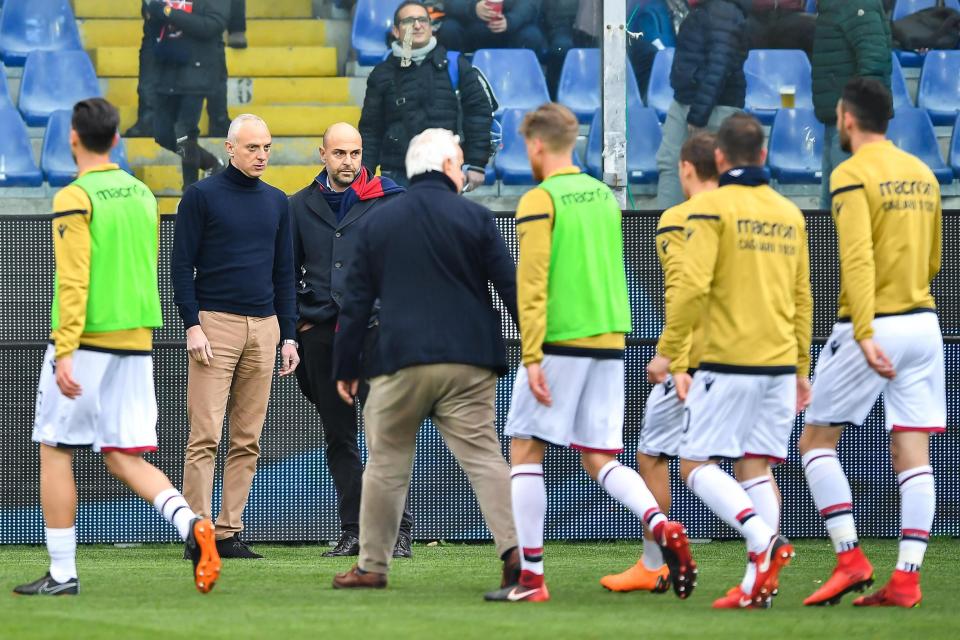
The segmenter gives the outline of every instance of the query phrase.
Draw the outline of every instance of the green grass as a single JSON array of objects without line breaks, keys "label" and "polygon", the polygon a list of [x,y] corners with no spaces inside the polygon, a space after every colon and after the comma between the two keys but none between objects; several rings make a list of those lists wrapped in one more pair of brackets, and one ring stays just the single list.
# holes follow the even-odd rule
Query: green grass
[{"label": "green grass", "polygon": [[[698,588],[690,601],[680,601],[671,594],[618,594],[605,592],[596,581],[605,573],[621,570],[634,562],[639,546],[633,543],[547,544],[547,577],[553,600],[540,604],[484,603],[481,594],[497,584],[500,569],[490,545],[415,546],[415,558],[396,562],[385,591],[333,591],[329,584],[334,573],[349,567],[350,561],[320,558],[326,547],[257,546],[267,557],[260,561],[227,560],[217,589],[205,597],[194,590],[180,546],[154,545],[133,548],[81,547],[78,560],[83,595],[76,598],[0,597],[0,638],[265,638],[272,639],[305,638],[346,639],[353,638],[485,638],[605,638],[754,638],[802,637],[841,638],[956,638],[958,619],[954,578],[960,556],[959,541],[935,538],[927,554],[923,583],[925,599],[920,609],[853,609],[850,596],[837,608],[805,609],[800,603],[832,569],[833,555],[826,541],[798,541],[796,559],[783,575],[774,608],[766,611],[711,611],[710,603],[738,580],[743,570],[744,547],[734,542],[696,545],[694,551],[701,568]],[[47,564],[43,547],[0,547],[0,585],[5,589],[40,576]],[[884,583],[896,558],[896,541],[865,540],[864,547],[876,566],[878,582]]]}]

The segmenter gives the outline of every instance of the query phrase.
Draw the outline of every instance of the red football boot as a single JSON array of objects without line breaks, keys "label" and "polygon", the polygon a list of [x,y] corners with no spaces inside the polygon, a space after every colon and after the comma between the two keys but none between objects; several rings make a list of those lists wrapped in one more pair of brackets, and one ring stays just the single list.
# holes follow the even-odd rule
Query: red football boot
[{"label": "red football boot", "polygon": [[853,604],[858,607],[875,606],[895,606],[907,608],[919,607],[922,597],[919,581],[920,577],[919,572],[910,572],[895,570],[887,584],[875,593],[857,598]]},{"label": "red football boot", "polygon": [[803,601],[805,606],[821,606],[838,604],[844,595],[851,592],[862,592],[874,583],[873,568],[860,546],[838,554],[838,563],[830,577],[821,587]]}]

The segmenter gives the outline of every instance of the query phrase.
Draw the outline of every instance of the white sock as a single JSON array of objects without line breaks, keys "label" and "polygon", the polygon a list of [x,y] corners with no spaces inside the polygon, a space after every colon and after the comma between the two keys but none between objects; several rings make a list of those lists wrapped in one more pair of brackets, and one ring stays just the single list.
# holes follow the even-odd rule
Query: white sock
[{"label": "white sock", "polygon": [[620,464],[617,460],[612,460],[602,467],[598,475],[598,483],[609,495],[625,506],[638,517],[642,519],[644,523],[651,532],[655,532],[660,524],[667,522],[667,518],[662,512],[654,497],[639,474],[631,468]]},{"label": "white sock", "polygon": [[920,570],[928,543],[930,529],[933,522],[935,511],[935,487],[932,466],[921,466],[903,472],[897,475],[901,497],[901,539],[899,545],[899,553],[896,567],[898,570],[914,572]]},{"label": "white sock", "polygon": [[853,513],[852,496],[849,484],[837,457],[836,451],[832,449],[814,449],[803,455],[802,460],[808,485],[817,508],[820,512],[837,554],[859,547],[858,538]]},{"label": "white sock", "polygon": [[520,550],[522,570],[539,575],[544,574],[543,553],[544,524],[546,509],[546,492],[542,464],[522,464],[513,466],[511,472],[511,484],[512,506]]},{"label": "white sock", "polygon": [[186,540],[188,536],[191,522],[197,516],[190,508],[182,494],[173,487],[163,491],[155,497],[153,504],[162,517],[175,526],[182,540]]},{"label": "white sock", "polygon": [[766,549],[775,533],[773,529],[757,515],[750,498],[737,481],[714,463],[705,463],[693,471],[687,478],[687,484],[691,491],[696,495],[721,519],[736,530],[746,539],[748,551],[758,553]]},{"label": "white sock", "polygon": [[45,528],[46,544],[51,561],[49,570],[50,576],[59,583],[63,583],[78,577],[76,565],[76,531],[74,526],[67,528]]},{"label": "white sock", "polygon": [[779,531],[780,525],[780,504],[774,486],[772,477],[768,475],[748,480],[740,483],[750,498],[758,515],[775,531]]},{"label": "white sock", "polygon": [[641,560],[645,568],[652,571],[656,571],[664,564],[664,560],[660,546],[654,541],[650,540],[645,537],[643,540],[643,550]]}]

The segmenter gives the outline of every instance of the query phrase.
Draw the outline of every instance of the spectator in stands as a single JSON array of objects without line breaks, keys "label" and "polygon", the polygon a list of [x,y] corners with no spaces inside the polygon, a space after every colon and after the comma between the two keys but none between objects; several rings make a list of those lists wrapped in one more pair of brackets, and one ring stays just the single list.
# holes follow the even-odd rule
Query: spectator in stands
[{"label": "spectator in stands", "polygon": [[[464,52],[472,52],[481,48],[520,48],[533,49],[541,59],[546,51],[546,41],[538,21],[542,0],[504,0],[500,3],[487,0],[445,0],[444,5],[445,14],[442,25],[437,34],[438,41],[448,49]],[[554,7],[548,6],[547,11],[552,11]]]},{"label": "spectator in stands", "polygon": [[259,459],[259,440],[265,420],[279,345],[281,377],[293,373],[297,367],[295,279],[289,207],[286,194],[260,180],[268,164],[272,140],[265,121],[246,113],[233,120],[225,147],[231,159],[227,170],[187,188],[177,211],[171,266],[174,299],[184,325],[188,358],[187,409],[190,430],[184,462],[183,492],[189,504],[210,518],[216,455],[223,428],[225,411],[229,408],[229,443],[224,470],[221,506],[215,525],[218,551],[221,557],[259,558],[239,536],[243,528],[242,518]]},{"label": "spectator in stands", "polygon": [[579,10],[580,0],[555,0],[542,14],[541,19],[542,27],[547,39],[546,70],[546,78],[551,95],[556,97],[562,67],[568,51],[572,48],[580,46],[595,46],[595,41],[575,29],[575,22]]},{"label": "spectator in stands", "polygon": [[891,28],[881,0],[819,0],[812,63],[813,99],[816,117],[825,124],[822,164],[821,208],[828,211],[831,207],[830,176],[834,168],[850,156],[841,149],[836,124],[836,107],[846,83],[853,77],[869,77],[879,80],[889,89],[892,69],[891,54]]},{"label": "spectator in stands", "polygon": [[[346,289],[346,280],[364,228],[374,220],[382,207],[404,191],[389,178],[373,176],[362,164],[363,151],[360,133],[348,123],[337,123],[324,133],[320,154],[324,169],[311,184],[290,198],[293,236],[295,271],[298,275],[298,335],[301,363],[297,370],[298,383],[305,397],[315,405],[322,421],[327,465],[336,487],[341,536],[334,548],[323,555],[329,557],[358,555],[359,550],[359,520],[363,466],[358,445],[358,422],[355,408],[342,403],[333,380],[332,352],[340,308]],[[411,556],[412,519],[407,508],[401,521],[394,557]],[[377,318],[373,313],[368,330],[368,345],[376,344]],[[364,387],[359,395],[362,401],[367,394]]]},{"label": "spectator in stands", "polygon": [[230,11],[230,0],[195,0],[190,4],[173,3],[152,0],[145,6],[150,20],[159,24],[159,38],[155,46],[157,95],[154,119],[154,137],[161,146],[179,154],[182,158],[183,182],[185,187],[198,181],[198,171],[212,172],[223,166],[221,160],[199,146],[199,122],[205,96],[209,94],[211,85],[225,80],[225,60],[223,37]]},{"label": "spectator in stands", "polygon": [[806,0],[754,0],[753,9],[748,19],[748,30],[751,49],[800,49],[806,52],[808,57],[812,55],[816,17],[806,12]]},{"label": "spectator in stands", "polygon": [[[392,55],[374,68],[369,77],[359,125],[364,145],[363,162],[372,175],[379,165],[382,174],[402,185],[408,184],[404,161],[410,139],[427,128],[436,127],[462,131],[465,161],[469,167],[467,174],[470,189],[483,184],[486,166],[490,153],[490,130],[492,119],[492,104],[478,73],[462,55],[458,57],[456,71],[449,69],[446,49],[432,36],[430,17],[426,7],[418,1],[406,1],[399,6],[394,16]],[[458,90],[454,89],[451,75],[457,79]]]},{"label": "spectator in stands", "polygon": [[157,71],[154,50],[162,28],[162,23],[158,20],[152,20],[146,4],[141,4],[141,14],[144,20],[143,27],[143,32],[139,54],[139,69],[137,89],[138,101],[137,121],[124,133],[124,137],[154,137],[154,114],[156,106],[156,93]]},{"label": "spectator in stands", "polygon": [[701,129],[716,131],[725,118],[743,109],[746,87],[743,65],[747,55],[746,18],[751,6],[751,0],[704,0],[695,4],[680,26],[671,76],[674,97],[662,129],[662,142],[657,154],[659,174],[657,199],[659,206],[665,209],[679,204],[683,199],[678,170],[681,147],[689,135]]}]

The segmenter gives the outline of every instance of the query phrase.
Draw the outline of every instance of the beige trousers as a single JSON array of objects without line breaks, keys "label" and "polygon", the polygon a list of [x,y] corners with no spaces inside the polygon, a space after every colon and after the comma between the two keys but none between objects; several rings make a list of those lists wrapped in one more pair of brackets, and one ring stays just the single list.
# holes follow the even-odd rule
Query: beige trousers
[{"label": "beige trousers", "polygon": [[216,451],[222,434],[225,413],[229,411],[229,445],[223,477],[222,503],[215,525],[217,540],[229,537],[243,529],[242,516],[250,491],[259,455],[259,441],[267,410],[280,335],[277,317],[250,317],[221,312],[200,311],[200,325],[214,352],[208,367],[191,358],[188,367],[187,408],[190,431],[185,458],[183,480],[183,495],[193,510],[206,517],[212,517],[212,497]]},{"label": "beige trousers", "polygon": [[366,442],[369,454],[363,477],[360,520],[360,569],[387,574],[410,480],[417,433],[423,421],[429,416],[468,477],[500,556],[517,545],[511,505],[510,469],[503,457],[494,424],[496,377],[490,370],[467,365],[451,364],[434,364],[408,367],[393,374],[373,378],[364,411]]}]

